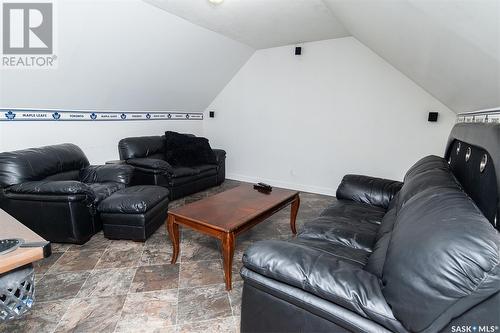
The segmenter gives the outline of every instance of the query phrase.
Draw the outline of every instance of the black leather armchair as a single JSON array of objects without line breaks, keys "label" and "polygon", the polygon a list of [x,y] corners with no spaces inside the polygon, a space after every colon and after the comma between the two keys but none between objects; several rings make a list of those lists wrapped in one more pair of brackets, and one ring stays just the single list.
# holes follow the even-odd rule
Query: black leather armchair
[{"label": "black leather armchair", "polygon": [[159,185],[168,188],[170,193],[169,198],[172,200],[221,184],[225,179],[225,165],[226,151],[219,149],[213,149],[216,157],[216,164],[201,165],[192,167],[174,166],[170,165],[165,159],[166,153],[169,148],[166,144],[165,136],[146,136],[144,137],[131,137],[120,140],[118,147],[121,160],[125,160],[127,164],[133,166],[135,170],[133,181],[133,185]]},{"label": "black leather armchair", "polygon": [[[498,216],[499,190],[494,169],[500,170],[500,152],[498,145],[500,126],[496,125],[491,141],[487,141],[476,126],[472,131],[457,124],[445,159],[437,156],[429,156],[419,161],[407,172],[403,183],[365,176],[349,175],[344,178],[337,191],[337,198],[313,221],[306,223],[296,238],[285,241],[263,241],[252,244],[244,253],[241,274],[244,280],[242,300],[241,332],[458,332],[457,327],[476,327],[476,331],[486,331],[500,325],[500,237],[493,225],[497,219],[487,220],[488,213]],[[488,200],[474,202],[464,189],[478,197],[488,196]],[[480,168],[480,162],[485,153],[491,163]],[[480,148],[469,140],[475,137],[482,139]],[[476,161],[466,157],[462,150],[476,157]]]},{"label": "black leather armchair", "polygon": [[94,234],[103,228],[96,212],[98,203],[113,193],[129,185],[133,174],[133,167],[126,165],[112,165],[90,166],[86,157],[79,147],[72,144],[63,144],[52,146],[0,153],[0,207],[46,239],[55,242],[84,243]]}]

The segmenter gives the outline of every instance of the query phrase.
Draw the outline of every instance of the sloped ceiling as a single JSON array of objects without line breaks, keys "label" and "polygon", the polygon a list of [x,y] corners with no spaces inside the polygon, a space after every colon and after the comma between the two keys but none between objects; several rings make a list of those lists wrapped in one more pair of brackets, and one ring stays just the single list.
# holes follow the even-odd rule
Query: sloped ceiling
[{"label": "sloped ceiling", "polygon": [[445,0],[422,1],[418,0],[324,0],[351,34],[445,104],[456,112],[471,111],[500,106],[500,2],[496,0],[453,1]]},{"label": "sloped ceiling", "polygon": [[144,0],[147,2],[196,24],[229,37],[257,49],[267,48],[305,42],[350,36],[348,32],[333,15],[329,8],[320,0],[227,0],[220,5],[214,6],[206,0]]},{"label": "sloped ceiling", "polygon": [[254,52],[252,48],[220,34],[213,32],[139,0],[115,1],[89,0],[65,0],[58,3],[57,55],[59,60],[58,69],[42,70],[0,70],[0,107],[82,109],[187,111],[199,112],[204,110]]},{"label": "sloped ceiling", "polygon": [[258,49],[352,35],[454,111],[460,112],[500,107],[500,1],[496,0],[284,0],[226,0],[219,6],[212,5],[206,0],[143,0],[189,21]]}]

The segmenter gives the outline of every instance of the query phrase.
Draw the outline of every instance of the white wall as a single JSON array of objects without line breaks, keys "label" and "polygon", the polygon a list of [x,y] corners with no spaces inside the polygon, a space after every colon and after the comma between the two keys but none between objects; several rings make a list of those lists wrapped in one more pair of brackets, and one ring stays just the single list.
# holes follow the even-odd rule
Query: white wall
[{"label": "white wall", "polygon": [[[450,110],[354,38],[348,37],[304,44],[302,57],[293,56],[293,46],[281,47],[257,51],[212,103],[208,109],[216,111],[216,117],[204,119],[204,132],[214,146],[227,149],[227,170],[229,178],[252,181],[262,180],[275,185],[334,195],[342,176],[347,173],[358,173],[401,180],[408,167],[421,157],[428,154],[442,155],[448,134],[457,116]],[[438,123],[429,123],[426,116],[429,111],[440,111]]]},{"label": "white wall", "polygon": [[[202,112],[252,54],[254,49],[213,32],[195,25],[139,0],[65,0],[56,2],[58,25],[56,36],[58,43],[57,55],[59,60],[58,68],[51,70],[0,70],[0,108],[39,108],[102,110],[118,110]],[[38,122],[22,123],[18,122],[0,123],[0,151],[64,142],[73,142],[80,145],[94,164],[118,157],[117,143],[120,138],[133,135],[158,135],[169,129],[202,134],[202,121],[140,121],[99,123],[77,122],[44,123]]]},{"label": "white wall", "polygon": [[100,122],[34,122],[16,123],[12,122],[0,123],[0,152],[68,142],[73,143],[82,148],[91,163],[96,164],[101,164],[109,160],[119,159],[118,152],[118,141],[125,137],[151,135],[162,135],[167,129],[187,133],[193,133],[197,135],[202,135],[202,121],[175,121],[129,121],[116,123]]}]

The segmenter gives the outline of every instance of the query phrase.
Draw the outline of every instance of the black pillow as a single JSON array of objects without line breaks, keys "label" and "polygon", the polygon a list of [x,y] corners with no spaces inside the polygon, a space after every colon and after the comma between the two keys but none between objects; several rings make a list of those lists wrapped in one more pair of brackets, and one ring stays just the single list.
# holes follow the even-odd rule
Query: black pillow
[{"label": "black pillow", "polygon": [[165,132],[166,146],[166,161],[175,166],[194,166],[206,164],[217,164],[216,157],[211,147],[210,147],[208,139],[201,137],[196,137],[169,131]]}]

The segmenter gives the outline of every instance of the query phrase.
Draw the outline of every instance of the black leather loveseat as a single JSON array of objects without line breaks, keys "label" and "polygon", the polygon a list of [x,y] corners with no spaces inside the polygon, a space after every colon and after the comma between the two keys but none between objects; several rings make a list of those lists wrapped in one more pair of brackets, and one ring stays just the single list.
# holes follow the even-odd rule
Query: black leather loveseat
[{"label": "black leather loveseat", "polygon": [[445,159],[437,156],[427,156],[419,161],[407,172],[403,183],[364,176],[347,175],[337,189],[337,198],[317,219],[306,224],[296,238],[286,241],[259,241],[247,249],[243,257],[244,266],[241,272],[244,282],[242,301],[241,326],[242,332],[450,332],[493,332],[498,330],[500,315],[500,238],[495,226],[499,210],[500,158],[500,126],[487,124],[457,124],[452,132]]},{"label": "black leather loveseat", "polygon": [[166,142],[165,135],[159,136],[132,137],[121,139],[118,146],[120,159],[125,160],[127,164],[134,166],[135,172],[133,179],[133,184],[147,184],[163,186],[169,189],[170,195],[170,200],[172,200],[186,196],[220,184],[225,180],[225,165],[226,151],[219,149],[213,149],[215,156],[215,162],[212,164],[204,164],[188,167],[180,165],[173,165],[167,162],[166,158],[167,154],[172,147],[168,147]]},{"label": "black leather loveseat", "polygon": [[130,183],[133,173],[133,167],[125,165],[112,165],[90,166],[87,158],[78,146],[71,144],[61,144],[52,146],[0,153],[0,207],[46,239],[53,242],[84,243],[93,235],[103,228],[97,209],[100,203],[114,193],[125,188]]}]

